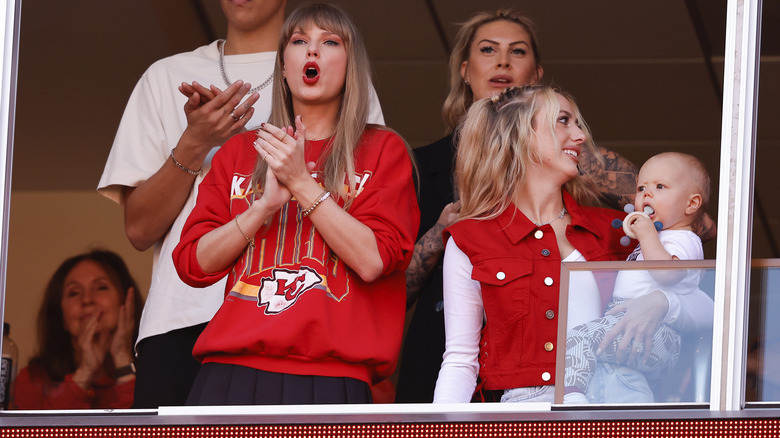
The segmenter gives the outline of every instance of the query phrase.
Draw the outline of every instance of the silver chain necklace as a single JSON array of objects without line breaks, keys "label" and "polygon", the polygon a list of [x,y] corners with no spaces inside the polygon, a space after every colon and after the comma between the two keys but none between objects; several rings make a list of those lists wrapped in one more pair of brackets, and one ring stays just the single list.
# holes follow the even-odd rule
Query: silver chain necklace
[{"label": "silver chain necklace", "polygon": [[[227,87],[231,86],[232,82],[228,77],[226,71],[224,60],[224,47],[226,43],[225,39],[218,40],[219,52],[219,64],[222,77]],[[261,90],[268,86],[272,82],[273,78],[273,71],[270,76],[261,84],[251,89],[247,94],[252,94]]]},{"label": "silver chain necklace", "polygon": [[535,223],[534,221],[534,225],[537,227],[541,227],[550,224],[555,221],[563,218],[567,212],[567,210],[565,206],[564,206],[560,212],[559,215],[547,222],[539,223]]}]

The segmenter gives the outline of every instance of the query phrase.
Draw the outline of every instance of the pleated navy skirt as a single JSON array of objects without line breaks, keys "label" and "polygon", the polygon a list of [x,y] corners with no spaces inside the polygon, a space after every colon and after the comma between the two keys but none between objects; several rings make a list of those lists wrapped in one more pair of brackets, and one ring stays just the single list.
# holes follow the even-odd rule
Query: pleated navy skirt
[{"label": "pleated navy skirt", "polygon": [[279,405],[302,404],[339,404],[372,403],[372,399],[369,385],[363,381],[346,377],[309,376],[268,372],[238,365],[215,363],[207,363],[202,365],[185,404],[194,406],[237,405]]}]

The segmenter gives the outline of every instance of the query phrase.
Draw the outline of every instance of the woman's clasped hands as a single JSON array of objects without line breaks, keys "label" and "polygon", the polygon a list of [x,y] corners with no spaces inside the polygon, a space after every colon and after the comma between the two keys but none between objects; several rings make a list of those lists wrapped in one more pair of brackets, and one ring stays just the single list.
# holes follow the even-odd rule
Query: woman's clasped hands
[{"label": "woman's clasped hands", "polygon": [[307,183],[316,183],[310,174],[315,166],[314,162],[306,162],[304,157],[306,137],[305,135],[306,129],[302,122],[301,117],[297,116],[295,120],[296,128],[289,126],[280,128],[268,123],[263,123],[257,131],[258,138],[254,145],[259,155],[267,165],[269,171],[266,174],[263,198],[267,198],[265,203],[276,205],[276,210],[292,198],[291,189],[294,193],[297,188]]},{"label": "woman's clasped hands", "polygon": [[[79,348],[77,355],[77,368],[73,376],[74,382],[84,389],[89,389],[105,363],[106,358],[109,353],[116,369],[130,364],[133,359],[133,335],[135,323],[134,318],[135,310],[134,297],[135,291],[131,286],[126,294],[125,303],[119,307],[117,326],[115,330],[99,330],[100,323],[103,311],[97,311],[88,318],[83,331],[78,334],[77,341]],[[132,374],[124,378],[132,378]]]}]

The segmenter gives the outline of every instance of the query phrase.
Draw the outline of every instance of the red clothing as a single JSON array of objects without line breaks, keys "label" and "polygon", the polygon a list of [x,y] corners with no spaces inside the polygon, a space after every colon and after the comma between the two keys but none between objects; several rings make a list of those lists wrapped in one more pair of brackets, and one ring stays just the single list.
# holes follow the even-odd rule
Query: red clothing
[{"label": "red clothing", "polygon": [[72,374],[66,375],[63,382],[53,382],[46,372],[39,367],[32,365],[21,370],[16,380],[14,397],[16,409],[128,409],[132,406],[135,383],[135,378],[118,385],[114,379],[104,374],[93,382],[91,390],[85,391],[72,380]]},{"label": "red clothing", "polygon": [[[410,259],[419,222],[419,215],[413,183],[411,161],[404,143],[396,134],[380,129],[366,129],[355,155],[358,194],[347,212],[373,230],[384,265],[382,277],[367,284],[333,254],[310,220],[302,216],[302,209],[294,199],[287,203],[255,237],[255,250],[248,247],[234,265],[218,273],[203,273],[195,257],[199,238],[247,210],[252,194],[248,187],[257,156],[253,143],[257,137],[254,131],[234,137],[215,155],[210,172],[200,185],[197,204],[183,229],[181,240],[172,256],[181,280],[195,287],[202,287],[228,275],[225,301],[196,343],[193,354],[202,361],[235,364],[278,373],[350,377],[372,383],[394,372],[400,347],[405,313],[405,269]],[[307,143],[306,161],[317,161],[325,141]]]},{"label": "red clothing", "polygon": [[[491,390],[554,384],[556,350],[547,351],[544,344],[557,341],[560,268],[562,259],[559,254],[556,237],[550,225],[537,227],[516,208],[510,208],[494,220],[467,220],[456,223],[445,230],[445,242],[450,234],[458,247],[468,256],[473,267],[472,278],[480,282],[486,321],[481,334],[479,361],[479,374],[484,388]],[[620,245],[619,240],[624,233],[611,227],[612,219],[625,217],[623,212],[602,208],[580,206],[564,191],[564,202],[572,220],[566,231],[567,239],[588,261],[611,260],[625,260],[632,248]]]}]

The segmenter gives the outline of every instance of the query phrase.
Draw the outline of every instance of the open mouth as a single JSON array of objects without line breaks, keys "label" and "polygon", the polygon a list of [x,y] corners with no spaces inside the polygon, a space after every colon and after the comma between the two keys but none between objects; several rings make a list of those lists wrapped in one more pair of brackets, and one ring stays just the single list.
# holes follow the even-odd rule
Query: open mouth
[{"label": "open mouth", "polygon": [[651,215],[655,214],[655,212],[653,208],[651,206],[647,205],[645,206],[644,206],[643,210],[646,214]]},{"label": "open mouth", "polygon": [[574,145],[569,145],[571,146],[564,147],[562,150],[563,153],[571,157],[577,163],[579,163],[579,160],[580,148]]},{"label": "open mouth", "polygon": [[575,150],[571,149],[566,149],[562,151],[564,153],[571,156],[575,158],[578,158],[579,154],[579,152]]},{"label": "open mouth", "polygon": [[304,83],[311,85],[317,82],[319,78],[319,68],[317,64],[313,62],[309,62],[304,66],[303,77]]},{"label": "open mouth", "polygon": [[495,76],[490,79],[490,83],[495,86],[502,87],[510,87],[513,82],[512,78],[508,76]]}]

